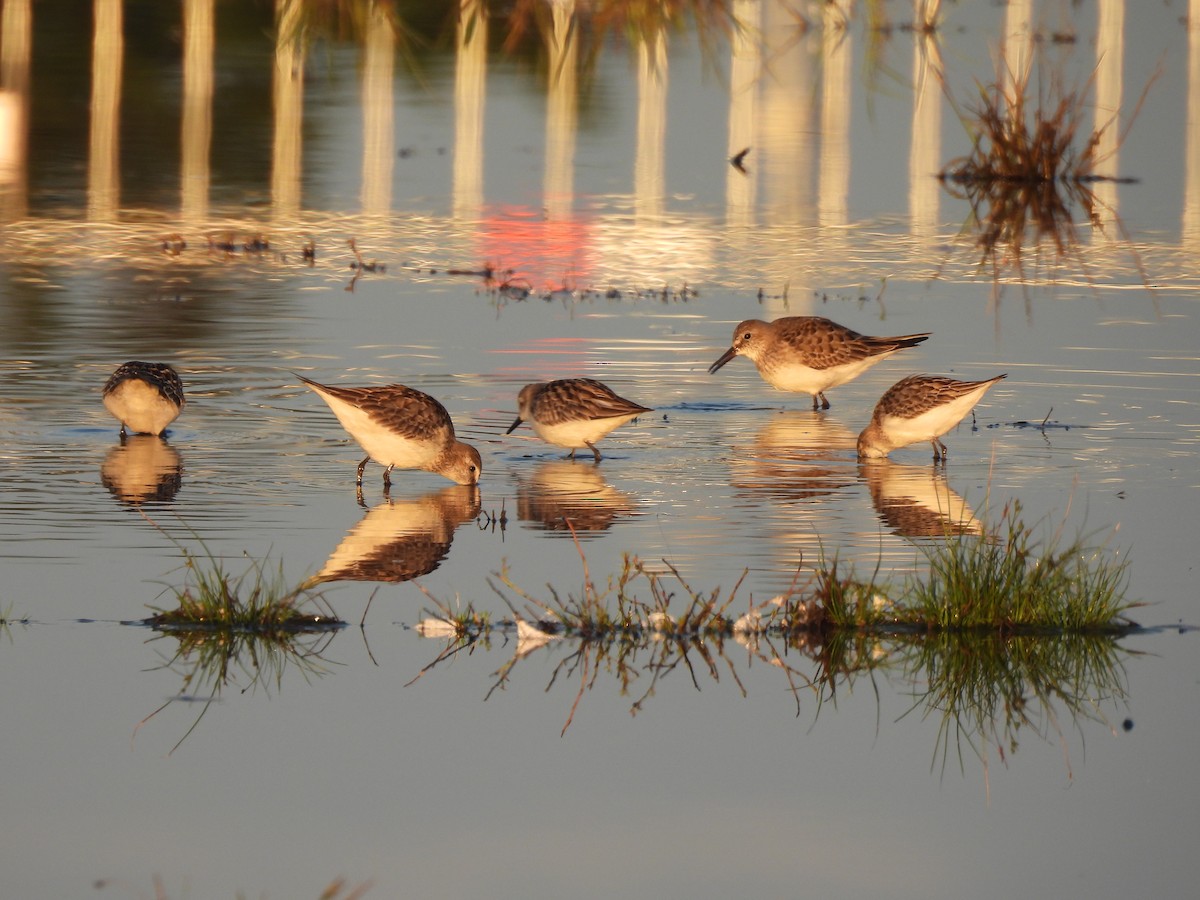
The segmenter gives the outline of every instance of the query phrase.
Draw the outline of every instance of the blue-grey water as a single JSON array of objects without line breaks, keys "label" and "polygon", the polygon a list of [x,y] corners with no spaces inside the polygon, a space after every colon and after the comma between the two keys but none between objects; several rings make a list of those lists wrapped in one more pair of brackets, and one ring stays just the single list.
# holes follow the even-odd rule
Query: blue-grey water
[{"label": "blue-grey water", "polygon": [[[1186,5],[945,5],[935,41],[914,36],[908,4],[851,4],[849,24],[767,0],[732,4],[747,26],[733,56],[727,36],[671,29],[656,76],[639,67],[639,48],[614,37],[572,85],[548,57],[553,35],[504,50],[504,20],[492,20],[486,54],[455,49],[452,5],[419,47],[378,48],[381,24],[317,34],[306,46],[297,163],[275,144],[294,122],[271,97],[275,47],[270,10],[190,0],[178,9],[127,1],[116,133],[106,144],[92,21],[38,2],[23,46],[20,2],[4,1],[4,147],[0,149],[0,710],[0,894],[7,897],[155,896],[315,897],[338,876],[376,896],[1011,896],[1031,891],[1061,897],[1188,896],[1199,829],[1194,558],[1200,515],[1197,270],[1200,90]],[[561,668],[579,646],[559,641],[529,652],[507,631],[424,670],[447,645],[413,628],[439,603],[504,617],[531,608],[497,573],[540,602],[584,591],[580,552],[601,586],[633,555],[705,592],[740,584],[733,615],[783,592],[822,555],[896,581],[917,570],[940,510],[991,522],[1012,502],[1041,534],[1089,532],[1111,560],[1127,559],[1131,617],[1149,628],[1117,643],[1115,670],[1074,708],[1033,704],[1036,726],[967,742],[912,698],[924,689],[879,645],[877,672],[839,681],[835,699],[802,686],[820,667],[805,653],[727,643],[655,677],[647,650],[629,684],[613,666]],[[958,115],[995,76],[1004,32],[1036,54],[1033,83],[1087,92],[1085,125],[1113,104],[1124,140],[1104,165],[1131,183],[1097,183],[1099,228],[1073,208],[1060,253],[1050,235],[984,257],[967,205],[931,176],[971,146]],[[399,544],[391,572],[326,583],[325,599],[352,628],[302,641],[292,656],[243,657],[215,704],[171,637],[134,624],[188,582],[184,551],[239,575],[255,563],[295,584],[390,538]],[[478,504],[436,474],[396,473],[389,503],[376,464],[368,465],[361,507],[353,486],[360,450],[293,372],[334,384],[404,383],[439,397],[484,460]],[[769,388],[745,359],[708,374],[740,319],[820,314],[867,333],[934,335],[831,393],[828,413]],[[934,470],[925,445],[897,451],[886,466],[859,467],[853,442],[888,385],[917,370],[974,378],[1009,374],[947,438],[949,463]],[[592,376],[654,411],[603,440],[603,463],[568,462],[524,427],[505,435],[526,382]],[[99,392],[110,371],[129,358],[170,361],[184,378],[189,403],[165,439],[120,440]],[[185,12],[216,10],[212,68],[185,60]],[[185,84],[211,75],[212,139],[188,121]],[[946,88],[923,89],[922,60],[944,64]],[[748,145],[745,174],[727,161]],[[104,180],[105,146],[120,176]]]}]

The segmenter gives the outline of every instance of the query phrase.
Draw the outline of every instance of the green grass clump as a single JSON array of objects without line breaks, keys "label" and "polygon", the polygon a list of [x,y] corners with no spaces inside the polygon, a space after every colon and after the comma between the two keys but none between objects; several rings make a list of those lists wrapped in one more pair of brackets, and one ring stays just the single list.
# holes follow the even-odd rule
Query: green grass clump
[{"label": "green grass clump", "polygon": [[1128,561],[1110,549],[1092,545],[1087,534],[1064,542],[1061,526],[1043,539],[1023,521],[1019,501],[1006,506],[1001,517],[1002,534],[998,537],[982,534],[950,535],[945,542],[923,548],[929,567],[928,576],[909,585],[903,610],[896,611],[902,620],[933,630],[995,630],[1002,633],[1035,630],[1068,633],[1129,628],[1131,624],[1123,614],[1134,605],[1125,599]]},{"label": "green grass clump", "polygon": [[[184,569],[188,576],[183,587],[169,588],[177,605],[172,609],[152,608],[156,613],[143,621],[146,625],[162,629],[254,632],[260,634],[332,630],[343,626],[320,592],[312,590],[307,581],[294,586],[285,581],[281,563],[276,571],[268,573],[263,562],[252,561],[246,571],[236,576],[227,571],[223,562],[206,551],[205,557],[199,558],[185,551]],[[307,606],[313,607],[313,611],[303,610]]]}]

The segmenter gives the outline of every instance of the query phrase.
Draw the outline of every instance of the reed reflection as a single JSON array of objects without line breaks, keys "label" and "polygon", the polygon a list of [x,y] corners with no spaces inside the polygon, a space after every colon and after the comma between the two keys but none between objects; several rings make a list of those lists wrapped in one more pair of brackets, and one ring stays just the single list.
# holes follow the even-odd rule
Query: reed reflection
[{"label": "reed reflection", "polygon": [[214,82],[215,15],[214,0],[184,0],[183,104],[181,134],[181,173],[182,195],[181,214],[185,221],[202,220],[208,216],[211,177],[210,160]]},{"label": "reed reflection", "polygon": [[920,237],[934,237],[940,224],[939,211],[940,188],[936,179],[941,163],[943,62],[936,32],[936,12],[941,0],[917,0],[918,26],[913,33],[913,108],[909,163],[909,209],[913,234]]},{"label": "reed reflection", "polygon": [[183,465],[180,453],[159,435],[136,434],[122,436],[121,441],[107,452],[100,471],[101,481],[115,499],[126,505],[137,507],[149,503],[171,503],[181,488]]},{"label": "reed reflection", "polygon": [[26,216],[28,200],[28,180],[27,163],[32,47],[32,0],[5,0],[0,9],[0,221],[12,221]]},{"label": "reed reflection", "polygon": [[628,494],[615,488],[606,480],[599,467],[579,461],[559,460],[545,460],[534,467],[532,475],[519,481],[517,494],[519,519],[545,531],[576,535],[582,540],[609,530],[616,521],[638,515],[637,502]]},{"label": "reed reflection", "polygon": [[561,0],[552,4],[550,30],[546,37],[549,58],[545,139],[546,145],[543,190],[546,213],[551,220],[569,219],[572,213],[574,194],[573,170],[576,146],[578,121],[578,79],[579,31],[575,0]]},{"label": "reed reflection", "polygon": [[1096,174],[1104,177],[1094,187],[1097,203],[1096,210],[1100,233],[1105,234],[1104,226],[1113,225],[1118,221],[1119,204],[1117,179],[1120,175],[1121,104],[1123,96],[1125,7],[1125,0],[1098,0],[1098,14],[1095,86]]},{"label": "reed reflection", "polygon": [[478,220],[483,208],[484,115],[486,104],[488,16],[484,0],[460,0],[455,59],[455,130],[452,199],[453,216],[457,219]]},{"label": "reed reflection", "polygon": [[301,209],[302,135],[306,30],[304,24],[304,0],[276,0],[276,39],[273,76],[273,103],[274,125],[271,173],[271,194],[274,213],[282,220],[295,217]]},{"label": "reed reflection", "polygon": [[[851,10],[850,0],[828,0],[823,7],[820,131],[820,147],[818,209],[818,218],[820,226],[835,227],[847,225],[851,162],[850,126],[852,43],[848,30]],[[827,237],[833,237],[841,233],[834,231]]]},{"label": "reed reflection", "polygon": [[909,538],[934,538],[965,534],[981,534],[982,526],[965,500],[948,485],[944,471],[936,467],[903,465],[884,458],[859,460],[859,475],[866,483],[877,514],[883,526],[896,535]]},{"label": "reed reflection", "polygon": [[665,186],[665,159],[666,117],[668,82],[668,63],[665,32],[661,29],[643,35],[637,47],[638,59],[637,79],[638,85],[637,140],[634,177],[634,205],[636,219],[657,222],[664,212]]},{"label": "reed reflection", "polygon": [[123,0],[93,0],[94,23],[88,181],[88,217],[94,220],[107,220],[115,217],[119,204],[119,120],[124,47],[123,32]]},{"label": "reed reflection", "polygon": [[1200,250],[1200,0],[1189,0],[1188,17],[1187,111],[1184,138],[1185,144],[1184,195],[1181,229],[1181,242],[1184,250],[1193,253]]},{"label": "reed reflection", "polygon": [[740,157],[741,165],[730,165],[726,172],[726,225],[734,229],[731,236],[745,243],[752,233],[745,229],[753,224],[757,189],[757,164],[745,161],[757,145],[758,85],[761,75],[761,43],[757,35],[763,0],[734,0],[732,14],[741,27],[735,29],[730,39],[729,86],[730,94],[728,120],[727,154],[731,160]]},{"label": "reed reflection", "polygon": [[349,531],[311,582],[362,581],[402,583],[435,571],[449,553],[456,528],[475,519],[480,513],[480,493],[476,486],[455,485],[411,499],[390,499],[368,510],[362,519]]},{"label": "reed reflection", "polygon": [[396,49],[395,25],[390,14],[391,6],[377,0],[370,0],[367,24],[365,29],[362,69],[363,150],[361,202],[363,213],[370,215],[387,215],[391,210],[392,189],[395,151],[394,98],[394,61]]}]

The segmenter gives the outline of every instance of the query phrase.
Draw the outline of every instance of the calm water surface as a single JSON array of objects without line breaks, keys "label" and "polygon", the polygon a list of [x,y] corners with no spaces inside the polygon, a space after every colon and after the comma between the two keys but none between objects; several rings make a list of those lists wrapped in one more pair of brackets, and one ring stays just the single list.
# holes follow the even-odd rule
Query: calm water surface
[{"label": "calm water surface", "polygon": [[[465,94],[453,49],[428,51],[417,78],[400,54],[383,93],[363,94],[365,43],[315,44],[304,86],[300,203],[290,210],[272,188],[271,38],[217,4],[215,135],[200,209],[180,173],[180,52],[129,13],[118,200],[98,214],[87,109],[51,115],[55,90],[89,93],[89,40],[35,5],[34,93],[27,165],[8,180],[0,263],[0,593],[3,702],[0,862],[7,897],[152,896],[157,875],[170,897],[315,896],[335,877],[374,884],[369,896],[1010,896],[1030,889],[1060,897],[1187,896],[1200,820],[1193,750],[1199,735],[1194,562],[1200,471],[1193,169],[1200,138],[1188,130],[1190,37],[1175,3],[1111,24],[1122,3],[1031,10],[1033,31],[1073,30],[1074,44],[1037,43],[1068,78],[1086,79],[1102,45],[1119,48],[1117,103],[1127,123],[1156,66],[1163,66],[1119,151],[1117,173],[1140,181],[1107,189],[1110,229],[1095,234],[1081,213],[1067,254],[1026,245],[1023,268],[981,266],[965,206],[926,176],[969,147],[944,96],[933,126],[913,99],[913,35],[868,28],[860,12],[838,41],[784,31],[776,5],[745,3],[773,44],[750,111],[730,101],[728,46],[706,58],[692,33],[671,36],[666,84],[639,83],[636,50],[602,54],[565,128],[544,60],[489,52],[484,93]],[[524,600],[492,589],[500,570],[536,599],[582,592],[581,549],[601,585],[631,553],[705,591],[742,581],[734,613],[778,594],[823,553],[896,581],[920,567],[920,545],[937,540],[939,511],[987,521],[1013,501],[1047,532],[1089,530],[1128,566],[1136,619],[1151,629],[1119,641],[1109,684],[1094,683],[1078,718],[1060,704],[1033,713],[1037,726],[970,746],[919,701],[928,673],[906,676],[901,647],[879,645],[877,671],[841,681],[833,699],[799,686],[819,665],[798,649],[711,648],[656,679],[646,664],[627,685],[616,668],[559,670],[577,647],[558,642],[530,652],[507,632],[431,667],[446,645],[412,629],[436,601],[506,616]],[[171,661],[180,640],[132,624],[185,583],[184,548],[241,572],[257,561],[289,582],[328,576],[326,599],[354,628],[302,641],[296,655],[250,660],[205,712],[208,684]],[[374,464],[356,501],[357,447],[293,373],[344,385],[403,382],[439,397],[485,462],[478,498],[428,473],[399,473],[387,502]],[[768,388],[745,359],[707,375],[740,319],[822,314],[869,334],[932,331],[934,337],[831,392],[828,413]],[[950,463],[934,470],[922,446],[860,468],[853,445],[877,398],[900,377],[919,370],[973,378],[1009,374],[947,439]],[[505,436],[525,382],[597,376],[654,411],[605,439],[603,463],[567,462],[524,427]],[[140,358],[173,362],[184,377],[189,405],[166,439],[120,440],[98,392],[117,363]],[[956,97],[990,78],[1000,23],[1026,7],[949,10],[940,50]],[[267,253],[210,249],[209,237],[269,235]],[[530,294],[500,292],[470,271],[512,269]],[[744,118],[753,123],[746,176],[727,165]],[[939,136],[928,166],[916,165],[912,129]],[[73,55],[85,62],[48,86],[41,67]],[[462,113],[474,103],[483,137],[474,158]],[[382,142],[363,135],[381,111],[393,117]],[[388,565],[364,559],[382,540],[396,544]],[[377,271],[353,269],[349,237]],[[639,105],[662,129],[638,129]]]}]

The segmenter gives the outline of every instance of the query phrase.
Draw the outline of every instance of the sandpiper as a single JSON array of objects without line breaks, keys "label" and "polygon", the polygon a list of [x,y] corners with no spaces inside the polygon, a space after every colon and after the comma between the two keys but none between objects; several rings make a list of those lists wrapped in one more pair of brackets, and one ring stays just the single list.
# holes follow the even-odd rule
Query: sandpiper
[{"label": "sandpiper", "polygon": [[178,417],[186,402],[181,381],[178,374],[170,365],[140,361],[129,361],[118,367],[109,378],[102,390],[102,400],[107,410],[121,422],[121,436],[128,431],[141,434],[161,435],[170,424]]},{"label": "sandpiper", "polygon": [[858,437],[857,448],[859,457],[868,458],[886,457],[890,451],[921,441],[931,441],[935,461],[946,459],[947,447],[938,439],[960,422],[990,388],[1007,375],[1001,374],[990,379],[978,381],[959,381],[947,377],[926,375],[911,375],[894,384],[875,405],[871,421]]},{"label": "sandpiper", "polygon": [[762,378],[778,390],[811,394],[813,398],[813,409],[827,409],[831,406],[823,392],[854,379],[866,370],[899,350],[917,345],[929,338],[930,332],[890,337],[866,336],[823,317],[807,316],[781,317],[769,323],[752,319],[741,322],[734,330],[730,348],[709,367],[709,374],[714,373],[738,355],[744,355],[754,362]]},{"label": "sandpiper", "polygon": [[615,429],[651,409],[619,396],[603,383],[588,377],[527,384],[518,395],[519,415],[505,433],[511,433],[524,421],[529,421],[537,435],[548,443],[570,449],[572,459],[576,450],[585,446],[592,450],[595,462],[599,462],[602,456],[594,444]]},{"label": "sandpiper", "polygon": [[299,379],[324,399],[348,433],[356,440],[367,454],[357,467],[357,484],[361,490],[364,468],[371,458],[385,466],[383,481],[386,490],[390,485],[390,473],[393,468],[418,469],[434,472],[461,484],[477,485],[482,469],[481,457],[474,447],[456,440],[452,420],[443,405],[427,394],[400,384],[362,387],[337,387],[323,385],[297,374]]}]

